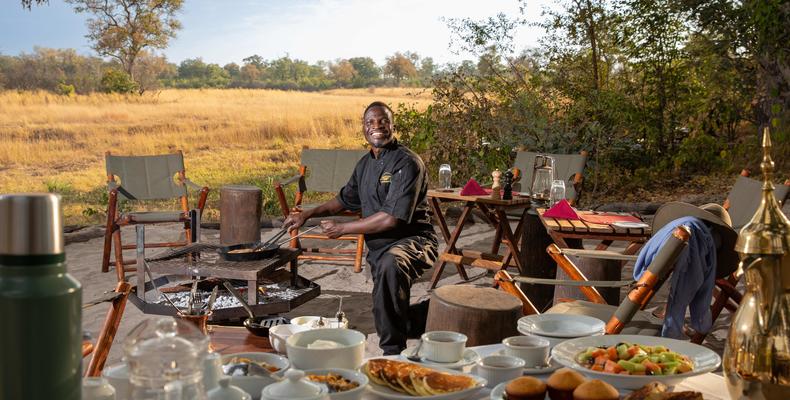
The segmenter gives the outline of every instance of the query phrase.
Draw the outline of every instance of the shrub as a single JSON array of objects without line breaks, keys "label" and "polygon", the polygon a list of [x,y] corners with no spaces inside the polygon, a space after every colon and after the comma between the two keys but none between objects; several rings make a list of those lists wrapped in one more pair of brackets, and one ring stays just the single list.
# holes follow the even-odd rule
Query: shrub
[{"label": "shrub", "polygon": [[137,85],[127,73],[110,67],[103,75],[101,81],[101,85],[104,91],[110,93],[131,93],[137,90]]},{"label": "shrub", "polygon": [[76,91],[74,85],[62,83],[59,83],[57,89],[57,93],[66,96],[70,97],[74,95]]}]

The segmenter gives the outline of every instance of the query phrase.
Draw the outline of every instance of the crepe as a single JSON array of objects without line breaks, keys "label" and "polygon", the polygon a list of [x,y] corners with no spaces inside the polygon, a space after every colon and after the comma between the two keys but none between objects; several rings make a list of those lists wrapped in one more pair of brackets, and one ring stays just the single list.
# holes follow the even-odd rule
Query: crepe
[{"label": "crepe", "polygon": [[471,377],[464,375],[441,372],[417,364],[406,362],[383,359],[371,359],[365,366],[364,371],[371,381],[379,385],[388,387],[395,391],[417,397],[438,395],[466,390],[475,387],[476,381]]}]

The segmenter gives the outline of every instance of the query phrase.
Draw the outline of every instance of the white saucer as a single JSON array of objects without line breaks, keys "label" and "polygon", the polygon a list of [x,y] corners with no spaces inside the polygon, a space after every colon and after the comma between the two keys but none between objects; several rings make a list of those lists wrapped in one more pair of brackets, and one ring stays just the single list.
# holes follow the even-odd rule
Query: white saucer
[{"label": "white saucer", "polygon": [[611,225],[622,228],[630,229],[632,228],[636,229],[643,228],[641,229],[648,228],[649,228],[649,225],[645,223],[641,222],[640,222],[618,221],[620,222],[613,222]]},{"label": "white saucer", "polygon": [[[536,367],[525,367],[523,371],[523,375],[537,375],[549,373],[558,369],[563,366],[551,358],[549,358],[548,365],[544,366]],[[494,355],[506,355],[505,348],[492,354]]]},{"label": "white saucer", "polygon": [[[456,362],[448,363],[429,360],[423,355],[418,363],[419,363],[431,366],[441,367],[451,369],[460,369],[468,365],[476,364],[481,358],[479,354],[473,350],[467,348],[464,352],[462,358]],[[406,355],[410,355],[413,351],[415,347],[411,347],[402,351],[400,354],[403,359],[407,359]]]}]

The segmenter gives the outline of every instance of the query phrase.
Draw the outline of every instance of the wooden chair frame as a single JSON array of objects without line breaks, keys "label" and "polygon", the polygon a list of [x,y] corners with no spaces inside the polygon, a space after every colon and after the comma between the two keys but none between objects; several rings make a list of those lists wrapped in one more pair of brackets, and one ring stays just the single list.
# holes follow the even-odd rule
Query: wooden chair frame
[{"label": "wooden chair frame", "polygon": [[[129,225],[162,223],[160,222],[144,222],[136,221],[128,215],[121,214],[118,209],[118,197],[122,187],[116,180],[114,175],[107,174],[107,183],[109,188],[106,226],[103,251],[101,271],[108,272],[110,265],[115,266],[119,281],[125,280],[125,273],[137,271],[134,267],[129,268],[125,266],[136,264],[136,260],[123,260],[123,250],[136,248],[135,244],[125,245],[122,242],[121,227]],[[146,243],[145,248],[177,247],[186,245],[192,242],[189,215],[189,204],[187,195],[179,196],[182,213],[177,221],[161,221],[165,222],[183,222],[186,241],[181,241],[154,243]],[[206,186],[200,186],[189,180],[186,175],[185,170],[181,169],[178,173],[178,178],[181,184],[199,191],[197,208],[202,216],[210,188]],[[110,253],[114,246],[115,261],[110,261]],[[110,151],[104,153],[108,156],[112,155]],[[180,149],[177,153],[184,157]]]},{"label": "wooden chair frame", "polygon": [[84,376],[89,377],[95,377],[100,376],[121,321],[132,286],[127,282],[123,281],[119,281],[114,291],[115,296],[110,300],[111,304],[103,325],[95,345],[91,346],[83,346],[89,349],[83,352],[83,358],[92,352],[93,354],[87,368],[84,372]]},{"label": "wooden chair frame", "polygon": [[[354,266],[354,272],[358,273],[362,271],[362,259],[364,251],[364,234],[354,234],[344,235],[336,239],[331,239],[323,234],[306,234],[298,238],[293,238],[298,234],[298,230],[292,230],[290,234],[292,238],[289,245],[293,248],[301,248],[303,252],[299,259],[335,261],[352,261]],[[286,219],[291,212],[301,212],[304,195],[307,190],[305,179],[308,169],[307,165],[300,165],[298,174],[275,184],[275,189],[282,214]],[[356,241],[356,249],[310,248],[301,246],[300,238],[308,239]],[[294,184],[298,185],[292,205],[288,203],[285,192],[285,187]],[[345,211],[340,215],[361,218],[361,213]]]}]

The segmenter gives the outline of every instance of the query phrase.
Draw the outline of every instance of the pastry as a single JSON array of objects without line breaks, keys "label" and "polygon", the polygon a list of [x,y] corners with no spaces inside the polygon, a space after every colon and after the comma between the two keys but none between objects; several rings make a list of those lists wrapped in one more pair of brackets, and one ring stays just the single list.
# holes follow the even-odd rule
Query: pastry
[{"label": "pastry", "polygon": [[591,380],[580,384],[573,392],[573,400],[619,400],[619,392],[611,385],[603,381],[596,379]]},{"label": "pastry", "polygon": [[573,400],[573,391],[581,384],[586,381],[583,375],[575,371],[568,368],[560,368],[551,375],[546,382],[549,398],[552,400]]},{"label": "pastry", "polygon": [[544,400],[547,388],[546,384],[534,377],[525,376],[517,378],[509,382],[505,387],[506,400]]}]

